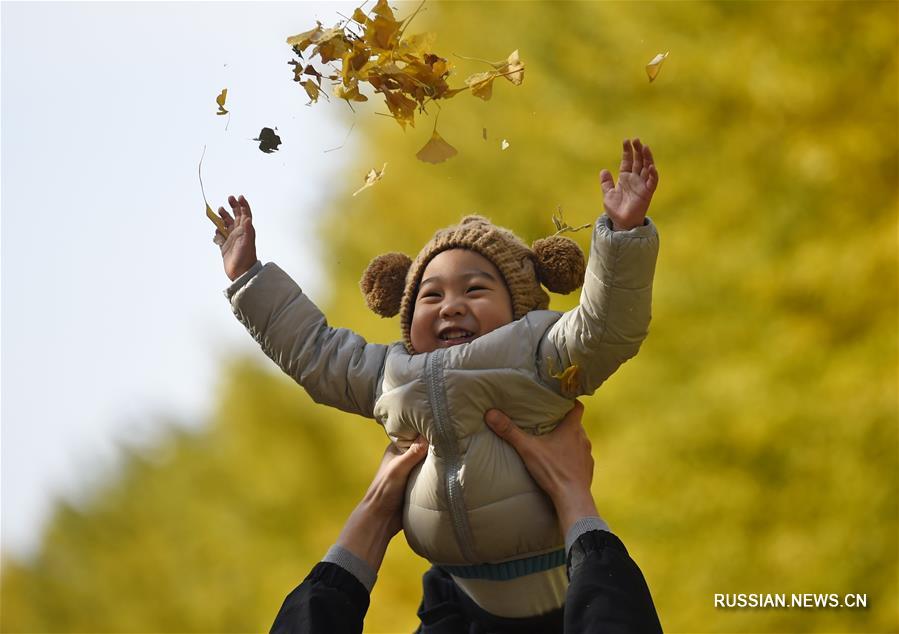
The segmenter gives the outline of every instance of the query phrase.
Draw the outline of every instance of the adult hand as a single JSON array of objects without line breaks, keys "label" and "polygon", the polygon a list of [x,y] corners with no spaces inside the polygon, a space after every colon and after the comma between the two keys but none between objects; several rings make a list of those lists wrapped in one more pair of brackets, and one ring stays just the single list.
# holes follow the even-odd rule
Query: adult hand
[{"label": "adult hand", "polygon": [[404,453],[391,443],[386,449],[378,469],[364,497],[351,514],[338,538],[337,543],[368,563],[375,572],[380,568],[389,540],[402,529],[402,509],[407,479],[412,470],[427,454],[428,443],[423,437],[419,437]]},{"label": "adult hand", "polygon": [[581,423],[584,405],[577,401],[574,406],[552,432],[537,437],[520,430],[501,410],[491,409],[485,414],[484,421],[498,436],[510,444],[517,452],[531,475],[537,483],[551,498],[560,520],[560,527],[564,536],[575,521],[583,517],[598,515],[590,490],[594,465],[590,441]]},{"label": "adult hand", "polygon": [[220,246],[226,274],[232,282],[252,267],[257,260],[255,244],[255,230],[252,223],[252,213],[248,202],[242,195],[238,198],[229,195],[228,202],[234,212],[234,218],[223,207],[219,208],[218,213],[229,232],[227,238],[217,229],[215,233],[214,242]]}]

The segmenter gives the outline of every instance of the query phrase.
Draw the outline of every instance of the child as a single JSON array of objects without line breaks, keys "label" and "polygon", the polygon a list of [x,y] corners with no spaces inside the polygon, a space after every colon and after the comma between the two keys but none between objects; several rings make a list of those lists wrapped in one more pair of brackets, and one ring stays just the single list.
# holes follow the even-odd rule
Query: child
[{"label": "child", "polygon": [[[409,479],[404,514],[404,533],[413,550],[444,570],[479,607],[498,617],[534,617],[562,607],[566,588],[563,542],[552,506],[528,474],[517,454],[483,424],[483,413],[498,407],[530,433],[544,433],[560,421],[578,395],[590,394],[638,349],[647,334],[658,236],[646,213],[659,179],[651,151],[637,139],[624,142],[618,185],[606,169],[600,173],[605,212],[594,225],[591,253],[585,272],[583,254],[573,241],[556,236],[535,242],[532,251],[515,235],[478,216],[465,217],[460,225],[440,230],[413,261],[401,254],[382,255],[369,264],[361,283],[369,307],[384,317],[399,313],[404,341],[388,345],[370,344],[349,329],[330,329],[324,316],[291,279],[273,263],[263,266],[256,259],[252,218],[247,200],[228,197],[236,217],[218,209],[230,235],[216,234],[231,285],[225,292],[235,313],[266,353],[318,402],[376,419],[399,447],[406,448],[420,434],[431,444],[427,457]],[[584,281],[579,306],[565,314],[546,310],[549,301],[541,282],[551,291],[568,293]]]}]

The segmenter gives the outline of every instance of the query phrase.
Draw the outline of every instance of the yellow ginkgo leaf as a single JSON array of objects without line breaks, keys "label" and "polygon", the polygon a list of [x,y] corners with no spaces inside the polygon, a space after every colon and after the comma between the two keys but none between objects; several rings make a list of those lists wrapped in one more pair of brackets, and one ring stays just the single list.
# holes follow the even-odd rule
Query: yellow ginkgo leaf
[{"label": "yellow ginkgo leaf", "polygon": [[354,197],[362,191],[372,186],[383,178],[386,168],[387,163],[385,161],[380,171],[372,168],[366,176],[363,186],[361,187],[352,194]]},{"label": "yellow ginkgo leaf", "polygon": [[208,203],[206,203],[206,214],[209,219],[214,223],[220,233],[227,238],[230,232],[225,226],[223,221],[212,209]]},{"label": "yellow ginkgo leaf", "polygon": [[573,364],[560,373],[551,375],[552,377],[560,380],[560,390],[563,395],[567,397],[573,397],[579,395],[580,381],[580,370],[578,365]]},{"label": "yellow ginkgo leaf", "polygon": [[364,102],[368,100],[367,97],[359,92],[359,88],[357,83],[352,83],[350,86],[346,87],[341,84],[337,84],[334,88],[333,92],[336,97],[349,101]]},{"label": "yellow ginkgo leaf", "polygon": [[391,113],[397,122],[405,129],[406,123],[414,127],[414,115],[416,106],[416,102],[402,94],[400,91],[384,91],[385,101]]},{"label": "yellow ginkgo leaf", "polygon": [[312,43],[317,42],[323,32],[321,22],[317,22],[316,28],[310,30],[287,38],[287,44],[301,52]]},{"label": "yellow ginkgo leaf", "polygon": [[217,115],[224,115],[229,113],[224,107],[228,92],[227,88],[223,88],[221,92],[216,98],[216,102],[219,108]]},{"label": "yellow ginkgo leaf", "polygon": [[497,69],[501,75],[515,85],[519,85],[523,82],[524,66],[521,62],[519,56],[519,52],[517,49],[510,54],[505,63],[497,65]]},{"label": "yellow ginkgo leaf", "polygon": [[352,15],[352,20],[363,26],[366,23],[367,19],[365,12],[360,7],[356,7]]},{"label": "yellow ginkgo leaf", "polygon": [[668,56],[669,52],[657,54],[646,66],[646,71],[650,82],[654,81],[660,70],[662,64]]},{"label": "yellow ginkgo leaf", "polygon": [[448,143],[434,130],[431,138],[428,142],[415,156],[420,160],[434,164],[440,163],[456,155],[458,152],[453,146]]},{"label": "yellow ginkgo leaf", "polygon": [[320,89],[313,80],[310,79],[300,82],[306,91],[311,100],[310,103],[317,102],[320,93]]},{"label": "yellow ginkgo leaf", "polygon": [[486,101],[490,99],[492,95],[492,84],[497,75],[496,71],[488,71],[469,76],[465,81],[466,85],[470,86],[472,94]]},{"label": "yellow ginkgo leaf", "polygon": [[213,211],[206,198],[202,178],[202,165],[205,155],[206,147],[204,146],[198,167],[198,176],[201,189],[201,193],[203,197],[206,209],[206,215],[215,225],[219,232],[226,238],[228,237],[230,232],[226,227],[223,220]]}]

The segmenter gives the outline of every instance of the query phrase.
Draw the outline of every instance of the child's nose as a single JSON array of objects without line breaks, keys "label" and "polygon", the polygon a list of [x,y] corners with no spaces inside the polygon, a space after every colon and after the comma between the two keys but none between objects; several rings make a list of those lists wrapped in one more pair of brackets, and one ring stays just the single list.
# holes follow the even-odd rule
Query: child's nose
[{"label": "child's nose", "polygon": [[447,297],[441,306],[440,313],[441,318],[463,315],[467,313],[467,306],[464,300],[458,297]]}]

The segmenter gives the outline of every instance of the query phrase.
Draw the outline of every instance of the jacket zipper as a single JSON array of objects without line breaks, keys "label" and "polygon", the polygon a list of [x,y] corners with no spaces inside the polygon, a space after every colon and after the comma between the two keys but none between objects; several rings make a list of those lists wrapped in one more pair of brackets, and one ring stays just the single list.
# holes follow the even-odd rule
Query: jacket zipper
[{"label": "jacket zipper", "polygon": [[457,439],[451,428],[448,409],[446,403],[445,382],[443,373],[445,350],[439,349],[428,354],[426,361],[425,376],[431,408],[434,415],[438,448],[445,463],[443,482],[449,511],[457,543],[464,557],[471,563],[478,563],[479,559],[475,555],[472,536],[463,497],[459,476],[462,465]]}]

